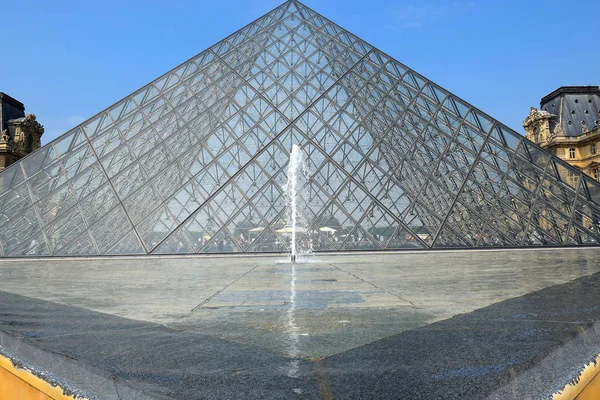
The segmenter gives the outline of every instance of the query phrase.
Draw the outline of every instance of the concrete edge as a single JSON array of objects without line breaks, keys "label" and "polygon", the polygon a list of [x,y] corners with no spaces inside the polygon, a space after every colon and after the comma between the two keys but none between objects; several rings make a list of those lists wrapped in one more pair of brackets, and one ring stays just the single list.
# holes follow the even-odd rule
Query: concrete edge
[{"label": "concrete edge", "polygon": [[0,330],[0,356],[8,360],[12,366],[24,371],[53,387],[60,388],[64,397],[50,398],[58,400],[88,400],[137,399],[164,398],[143,392],[128,385],[126,381],[121,380],[110,372],[82,362],[69,356],[39,347],[25,338],[7,333]]},{"label": "concrete edge", "polygon": [[[268,253],[206,253],[198,254],[194,253],[178,254],[147,254],[125,255],[102,255],[80,256],[51,256],[29,257],[4,257],[0,258],[0,264],[4,262],[42,262],[51,260],[68,261],[103,260],[152,259],[201,259],[224,258],[260,258],[289,257],[289,254],[284,252],[278,253],[270,252]],[[584,246],[546,246],[515,248],[516,247],[498,248],[491,247],[485,248],[451,248],[429,249],[405,249],[361,251],[335,251],[315,252],[310,255],[311,257],[328,256],[385,255],[432,254],[453,253],[486,252],[492,253],[496,252],[533,251],[569,251],[596,250],[600,249],[600,245],[586,245]]]},{"label": "concrete edge", "polygon": [[600,385],[600,353],[596,358],[585,366],[579,376],[558,392],[553,394],[552,399],[555,400],[571,400],[583,397],[592,399],[593,398],[600,398],[600,391],[598,390]]},{"label": "concrete edge", "polygon": [[[6,387],[2,389],[14,394],[21,393],[22,389],[25,385],[30,386],[42,394],[56,400],[72,400],[77,398],[73,395],[66,394],[64,389],[59,385],[47,381],[38,376],[34,375],[33,370],[18,362],[16,362],[6,355],[0,352],[0,369],[4,370],[15,377],[17,384],[12,387]],[[77,399],[84,399],[78,396]]]},{"label": "concrete edge", "polygon": [[[561,345],[530,368],[522,371],[516,376],[512,376],[506,384],[499,387],[487,396],[486,400],[524,399],[581,400],[597,400],[600,396],[596,396],[588,398],[583,396],[579,397],[592,382],[600,382],[600,375],[596,375],[600,370],[600,322],[596,322],[587,328],[581,331],[578,335]],[[596,386],[595,393],[600,393],[600,388]]]}]

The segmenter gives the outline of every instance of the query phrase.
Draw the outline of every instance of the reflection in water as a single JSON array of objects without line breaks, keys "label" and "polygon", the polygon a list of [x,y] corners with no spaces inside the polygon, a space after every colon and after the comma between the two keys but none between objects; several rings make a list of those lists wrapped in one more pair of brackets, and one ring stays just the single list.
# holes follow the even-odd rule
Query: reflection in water
[{"label": "reflection in water", "polygon": [[[296,261],[297,264],[310,264],[321,263],[322,261],[317,257],[313,254],[309,254],[311,255],[303,255],[302,258],[297,258]],[[284,259],[280,259],[275,261],[275,264],[290,264],[290,260],[291,259],[288,258]]]},{"label": "reflection in water", "polygon": [[299,338],[298,327],[295,320],[296,300],[296,266],[292,262],[291,269],[290,298],[288,311],[287,312],[287,322],[286,326],[288,335],[287,339],[289,348],[288,346],[287,354],[291,359],[287,371],[287,376],[294,378],[298,378],[299,358],[299,352],[298,348]]}]

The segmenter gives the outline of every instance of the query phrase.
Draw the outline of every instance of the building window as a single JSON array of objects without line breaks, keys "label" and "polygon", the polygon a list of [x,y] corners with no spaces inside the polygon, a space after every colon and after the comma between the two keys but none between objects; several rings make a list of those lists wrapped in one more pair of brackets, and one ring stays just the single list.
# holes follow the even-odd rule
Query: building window
[{"label": "building window", "polygon": [[571,159],[575,159],[575,148],[570,148],[569,151],[569,158]]},{"label": "building window", "polygon": [[600,180],[600,169],[598,168],[593,168],[592,170],[592,174],[595,180]]},{"label": "building window", "polygon": [[596,154],[597,152],[596,143],[592,143],[594,144],[591,144],[591,154]]}]

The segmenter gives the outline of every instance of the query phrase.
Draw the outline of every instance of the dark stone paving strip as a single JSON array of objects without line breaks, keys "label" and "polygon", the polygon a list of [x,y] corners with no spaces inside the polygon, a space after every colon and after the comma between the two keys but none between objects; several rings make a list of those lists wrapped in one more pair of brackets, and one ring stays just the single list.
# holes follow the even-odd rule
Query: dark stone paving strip
[{"label": "dark stone paving strip", "polygon": [[[510,383],[515,376],[541,363],[549,355],[558,350],[576,336],[582,334],[600,319],[600,273],[548,288],[517,298],[508,300],[420,328],[414,329],[323,360],[321,368],[326,370],[333,395],[338,399],[354,398],[359,399],[391,398],[406,399],[476,399],[485,398],[494,391]],[[600,353],[600,336],[589,337],[586,343],[586,357],[564,354],[559,363],[545,369],[544,375],[536,375],[526,384],[518,388],[518,399],[549,398],[553,391],[563,387],[576,376],[583,365]]]},{"label": "dark stone paving strip", "polygon": [[[299,360],[299,378],[287,377],[290,359],[262,348],[229,342],[212,336],[171,329],[160,325],[137,321],[8,293],[0,291],[0,331],[22,340],[61,359],[69,359],[81,367],[82,373],[87,368],[105,372],[104,377],[113,377],[116,383],[154,396],[173,399],[232,398],[319,398],[478,399],[515,382],[514,378],[546,362],[548,355],[561,349],[576,335],[585,336],[600,318],[600,273],[499,303],[420,328],[415,329],[318,361]],[[515,398],[545,398],[576,376],[583,364],[600,352],[600,338],[594,336],[585,341],[585,351],[572,356],[567,351],[557,364],[512,392]]]},{"label": "dark stone paving strip", "polygon": [[[238,399],[242,393],[244,398],[289,398],[297,393],[313,398],[318,396],[318,384],[307,377],[291,378],[285,374],[289,359],[281,355],[262,349],[230,342],[206,335],[176,331],[160,325],[146,323],[7,293],[0,291],[0,331],[13,336],[25,338],[27,342],[41,349],[76,360],[84,368],[88,366],[107,371],[123,383],[153,396],[174,399],[200,399],[205,398]],[[310,373],[313,369],[311,361],[300,361],[301,369]]]}]

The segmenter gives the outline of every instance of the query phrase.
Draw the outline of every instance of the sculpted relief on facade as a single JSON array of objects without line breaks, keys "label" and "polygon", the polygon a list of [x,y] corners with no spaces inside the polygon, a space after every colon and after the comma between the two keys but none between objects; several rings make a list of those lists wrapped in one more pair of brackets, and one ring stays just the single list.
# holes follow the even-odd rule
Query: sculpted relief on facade
[{"label": "sculpted relief on facade", "polygon": [[28,114],[24,117],[10,120],[6,122],[6,127],[0,135],[0,170],[4,169],[17,160],[34,151],[41,147],[41,137],[44,132],[44,128],[36,119],[35,114]]}]

